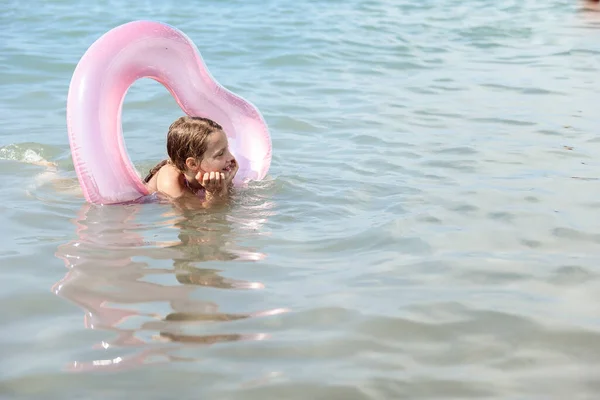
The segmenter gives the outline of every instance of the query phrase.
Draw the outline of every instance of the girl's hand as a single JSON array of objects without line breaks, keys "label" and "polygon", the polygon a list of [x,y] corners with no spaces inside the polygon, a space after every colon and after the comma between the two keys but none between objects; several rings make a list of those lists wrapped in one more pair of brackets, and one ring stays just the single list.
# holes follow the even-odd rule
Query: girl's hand
[{"label": "girl's hand", "polygon": [[205,172],[204,174],[200,173],[197,175],[202,175],[200,179],[202,180],[198,179],[201,183],[204,188],[205,188],[206,192],[214,196],[219,196],[223,194],[227,191],[227,181],[223,173],[217,172]]},{"label": "girl's hand", "polygon": [[226,178],[227,186],[230,186],[239,169],[239,166],[236,160],[234,159],[232,162],[232,168],[230,172],[228,174]]}]

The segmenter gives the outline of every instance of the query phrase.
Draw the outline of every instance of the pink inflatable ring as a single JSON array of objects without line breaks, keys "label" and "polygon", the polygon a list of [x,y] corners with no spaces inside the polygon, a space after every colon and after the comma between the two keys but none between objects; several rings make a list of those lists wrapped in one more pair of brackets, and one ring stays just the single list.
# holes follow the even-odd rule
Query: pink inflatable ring
[{"label": "pink inflatable ring", "polygon": [[184,33],[168,25],[150,21],[135,21],[116,27],[105,34],[90,46],[77,65],[70,84],[67,102],[67,128],[75,170],[86,200],[93,204],[115,204],[133,201],[149,194],[127,153],[123,137],[121,119],[123,101],[129,88],[136,80],[147,77],[164,84],[186,115],[210,118],[222,125],[228,137],[231,151],[238,161],[239,169],[233,184],[263,179],[269,169],[271,160],[271,140],[267,126],[261,114],[255,106],[221,86],[209,73],[196,46]]}]

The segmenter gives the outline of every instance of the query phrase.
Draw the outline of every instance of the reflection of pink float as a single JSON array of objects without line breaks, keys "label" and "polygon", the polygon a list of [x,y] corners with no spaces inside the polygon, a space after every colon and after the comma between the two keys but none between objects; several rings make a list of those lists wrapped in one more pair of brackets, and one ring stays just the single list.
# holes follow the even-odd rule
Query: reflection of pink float
[{"label": "reflection of pink float", "polygon": [[[136,215],[144,206],[136,203],[125,207],[97,207],[84,203],[74,220],[77,238],[59,246],[55,255],[63,261],[69,270],[65,277],[52,286],[52,292],[76,304],[84,310],[84,324],[87,329],[98,329],[117,336],[94,346],[100,358],[92,361],[75,361],[68,366],[69,370],[77,372],[96,370],[115,370],[138,367],[143,364],[175,361],[179,359],[172,354],[185,345],[210,345],[217,342],[266,340],[270,335],[266,333],[234,333],[229,330],[225,333],[201,334],[177,330],[196,324],[221,323],[243,319],[274,316],[290,311],[284,307],[245,313],[226,313],[219,310],[218,304],[208,301],[191,299],[191,294],[201,286],[230,290],[255,290],[264,288],[264,284],[227,278],[220,279],[214,287],[210,281],[194,284],[170,285],[145,281],[145,276],[159,270],[148,268],[147,263],[134,258],[171,259],[175,260],[186,257],[173,243],[149,242],[138,234],[141,227],[136,221]],[[239,249],[234,252],[240,256],[237,260],[255,261],[262,258],[262,254]],[[169,311],[164,315],[153,310],[156,303],[167,303]],[[192,318],[169,320],[169,315],[188,315]],[[143,334],[152,331],[158,334],[150,340],[145,339]],[[149,311],[142,311],[148,303],[152,305]],[[203,317],[195,320],[195,314]],[[109,354],[118,356],[110,358]]]},{"label": "reflection of pink float", "polygon": [[114,28],[98,39],[87,51],[77,65],[70,84],[67,105],[67,121],[69,138],[75,170],[87,201],[96,204],[111,204],[132,201],[148,194],[127,153],[123,138],[121,122],[122,104],[127,91],[136,80],[145,77],[151,78],[163,84],[171,93],[183,111],[188,115],[207,117],[221,124],[228,136],[231,149],[239,164],[240,168],[234,183],[263,179],[271,164],[271,141],[267,126],[257,108],[245,100],[219,85],[208,71],[194,43],[184,34],[171,26],[151,21],[135,21]]}]

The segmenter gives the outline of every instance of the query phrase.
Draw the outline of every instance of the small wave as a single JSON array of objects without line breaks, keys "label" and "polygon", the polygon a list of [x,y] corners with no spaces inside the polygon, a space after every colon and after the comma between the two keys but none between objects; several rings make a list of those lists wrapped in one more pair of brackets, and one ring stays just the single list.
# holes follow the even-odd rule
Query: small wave
[{"label": "small wave", "polygon": [[[60,159],[64,152],[60,147],[47,145],[36,143],[17,143],[0,147],[0,160],[5,160],[29,164],[43,167],[39,173],[36,173],[24,188],[28,195],[41,200],[46,199],[49,193],[59,193],[79,196],[82,194],[77,179],[70,175],[69,168],[65,168],[65,162],[71,162],[71,160],[62,160]],[[50,191],[44,189],[51,189]]]},{"label": "small wave", "polygon": [[21,144],[10,144],[6,146],[0,147],[0,159],[27,163],[49,167],[56,167],[56,163],[52,162],[47,159],[51,156],[52,149],[50,147],[35,143],[23,143]]}]

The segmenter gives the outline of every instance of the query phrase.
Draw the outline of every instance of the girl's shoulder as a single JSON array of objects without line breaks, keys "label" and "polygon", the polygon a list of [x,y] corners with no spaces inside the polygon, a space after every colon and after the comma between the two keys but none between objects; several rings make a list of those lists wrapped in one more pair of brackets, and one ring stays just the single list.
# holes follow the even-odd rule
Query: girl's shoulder
[{"label": "girl's shoulder", "polygon": [[164,193],[171,197],[177,198],[184,194],[186,188],[183,174],[174,166],[169,163],[159,169],[156,178],[156,185],[157,191]]}]

